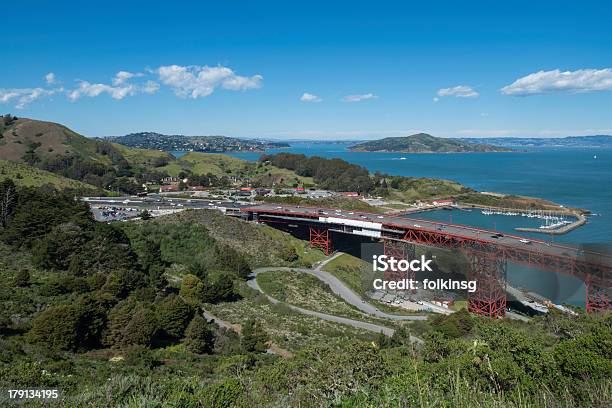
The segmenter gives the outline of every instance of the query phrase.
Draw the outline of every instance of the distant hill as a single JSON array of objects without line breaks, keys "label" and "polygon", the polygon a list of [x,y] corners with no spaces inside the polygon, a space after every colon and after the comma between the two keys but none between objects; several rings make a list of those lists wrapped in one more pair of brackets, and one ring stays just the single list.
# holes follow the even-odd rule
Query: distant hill
[{"label": "distant hill", "polygon": [[612,147],[612,136],[608,135],[595,135],[591,136],[572,136],[552,138],[528,138],[506,137],[484,138],[464,138],[458,139],[469,143],[482,144],[493,144],[498,146],[511,147]]},{"label": "distant hill", "polygon": [[219,152],[262,151],[270,148],[287,147],[287,143],[281,143],[242,139],[224,136],[198,136],[166,135],[153,132],[141,132],[139,133],[134,133],[123,136],[109,137],[105,139],[109,141],[131,147],[169,151]]},{"label": "distant hill", "polygon": [[487,152],[510,151],[510,149],[486,144],[476,144],[456,139],[452,139],[436,137],[424,133],[420,133],[404,137],[390,137],[382,139],[360,143],[349,148],[351,151],[376,152],[393,152],[416,153],[447,153],[470,152]]}]

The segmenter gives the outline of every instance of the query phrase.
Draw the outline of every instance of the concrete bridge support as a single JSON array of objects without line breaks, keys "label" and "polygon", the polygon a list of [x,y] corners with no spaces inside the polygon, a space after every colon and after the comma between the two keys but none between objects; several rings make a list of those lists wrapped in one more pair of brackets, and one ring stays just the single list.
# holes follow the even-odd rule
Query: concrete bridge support
[{"label": "concrete bridge support", "polygon": [[469,266],[468,267],[468,280],[474,280],[478,283],[476,291],[472,293],[468,292],[468,310],[469,312],[493,318],[505,317],[506,307],[506,270],[507,264],[506,260],[493,253],[469,250],[467,254]]},{"label": "concrete bridge support", "polygon": [[324,255],[329,255],[332,251],[332,247],[330,235],[329,230],[326,228],[309,226],[309,242],[311,247],[315,247],[320,249],[326,254]]},{"label": "concrete bridge support", "polygon": [[[416,257],[415,252],[416,249],[414,244],[404,241],[385,239],[383,241],[384,255],[400,260],[412,260]],[[388,270],[384,272],[384,279],[388,281],[399,281],[405,279],[415,279],[416,277],[414,271],[405,272]]]}]

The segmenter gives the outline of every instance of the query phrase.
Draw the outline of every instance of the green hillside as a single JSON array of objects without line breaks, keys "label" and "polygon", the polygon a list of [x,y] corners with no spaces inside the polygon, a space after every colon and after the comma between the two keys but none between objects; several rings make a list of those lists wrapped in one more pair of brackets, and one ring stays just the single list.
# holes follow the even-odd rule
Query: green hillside
[{"label": "green hillside", "polygon": [[222,154],[191,152],[178,159],[166,152],[129,147],[103,140],[89,138],[75,132],[60,124],[6,115],[0,117],[0,157],[8,161],[30,165],[36,169],[57,174],[67,179],[73,179],[99,188],[132,194],[142,189],[142,184],[148,182],[159,183],[163,177],[185,175],[198,184],[198,176],[215,175],[218,185],[229,185],[231,176],[246,179],[263,186],[280,186],[313,185],[313,180],[308,177],[299,177],[295,172],[260,163],[254,163]]},{"label": "green hillside", "polygon": [[51,185],[58,189],[66,189],[75,190],[86,193],[92,194],[101,192],[101,190],[95,186],[71,179],[60,176],[53,173],[36,168],[25,164],[12,162],[0,159],[0,180],[7,178],[12,179],[15,184],[19,186],[30,187],[38,187],[46,185]]},{"label": "green hillside", "polygon": [[488,152],[511,151],[511,149],[485,144],[476,144],[454,139],[435,137],[425,133],[421,133],[403,137],[392,137],[361,143],[351,147],[350,150],[355,151],[377,152],[375,151],[388,152],[425,153],[443,153],[466,152]]}]

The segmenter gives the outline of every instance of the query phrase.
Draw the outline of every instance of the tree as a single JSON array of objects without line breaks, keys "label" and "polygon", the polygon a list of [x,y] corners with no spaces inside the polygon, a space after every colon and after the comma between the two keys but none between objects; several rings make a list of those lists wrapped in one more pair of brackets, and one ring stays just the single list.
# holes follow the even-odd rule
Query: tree
[{"label": "tree", "polygon": [[32,323],[32,327],[27,336],[28,342],[42,344],[52,349],[61,350],[75,350],[79,344],[79,336],[77,331],[79,323],[79,311],[77,307],[73,305],[59,305],[48,308],[35,317]]},{"label": "tree", "polygon": [[267,334],[261,325],[255,321],[250,319],[243,325],[241,335],[242,333],[241,345],[245,351],[250,352],[265,352],[267,349],[267,343],[269,339]]},{"label": "tree", "polygon": [[180,297],[175,294],[171,294],[171,295],[155,303],[156,316],[159,327],[163,332],[166,335],[173,338],[181,338],[194,313],[193,308]]},{"label": "tree", "polygon": [[201,304],[204,287],[204,285],[200,278],[194,275],[188,274],[183,279],[180,290],[180,296],[188,303],[192,305],[197,305]]},{"label": "tree", "polygon": [[139,213],[139,217],[143,220],[148,220],[152,218],[152,216],[150,212],[146,209],[144,209]]},{"label": "tree", "polygon": [[139,345],[150,346],[157,329],[157,323],[155,314],[151,309],[143,306],[143,307],[137,309],[125,329],[123,335],[123,339],[122,343],[125,345]]},{"label": "tree", "polygon": [[157,328],[157,324],[156,317],[152,310],[150,305],[143,302],[139,302],[132,298],[120,302],[109,312],[108,319],[108,332],[105,341],[106,343],[115,347],[123,347],[137,344],[147,346],[151,345],[152,340]]},{"label": "tree", "polygon": [[204,279],[201,300],[206,303],[217,303],[234,299],[236,296],[233,285],[232,277],[226,273],[221,273],[212,278]]},{"label": "tree", "polygon": [[15,185],[12,180],[8,179],[4,179],[0,184],[0,230],[4,229],[7,223],[9,218],[13,211],[16,205],[17,200],[16,193],[16,189]]},{"label": "tree", "polygon": [[126,298],[130,292],[138,288],[145,286],[145,278],[143,273],[139,271],[121,269],[112,272],[108,274],[106,281],[102,288],[103,291],[117,298]]},{"label": "tree", "polygon": [[67,270],[71,264],[72,257],[79,254],[83,247],[87,239],[86,235],[81,227],[73,223],[65,223],[57,226],[40,240],[33,248],[33,259],[35,264],[39,267],[45,269]]},{"label": "tree", "polygon": [[12,323],[12,321],[7,311],[1,309],[0,314],[0,333],[4,330],[10,327]]},{"label": "tree", "polygon": [[29,286],[30,282],[30,274],[28,270],[24,269],[19,269],[16,274],[13,282],[16,287],[25,287]]},{"label": "tree", "polygon": [[145,239],[140,247],[141,249],[138,254],[138,258],[142,269],[147,274],[147,284],[158,289],[163,288],[167,282],[163,275],[165,270],[166,263],[162,258],[161,249],[159,243],[150,239]]},{"label": "tree", "polygon": [[195,315],[186,329],[184,343],[187,350],[197,354],[203,354],[212,352],[214,344],[214,335],[208,323],[199,315]]}]

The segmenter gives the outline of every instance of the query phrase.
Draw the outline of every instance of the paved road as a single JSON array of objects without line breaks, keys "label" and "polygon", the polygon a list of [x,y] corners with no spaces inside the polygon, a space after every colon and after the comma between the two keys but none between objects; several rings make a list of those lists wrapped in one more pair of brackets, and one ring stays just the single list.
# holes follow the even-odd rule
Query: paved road
[{"label": "paved road", "polygon": [[385,313],[369,303],[365,302],[361,297],[350,289],[340,280],[331,274],[321,270],[318,268],[314,269],[279,267],[268,267],[255,269],[251,275],[253,278],[260,273],[272,271],[288,271],[309,274],[316,277],[322,281],[328,284],[332,291],[346,302],[354,306],[363,312],[374,316],[387,319],[400,321],[409,320],[427,320],[427,317],[422,315],[398,315]]},{"label": "paved road", "polygon": [[[266,296],[270,302],[276,304],[281,302],[265,293],[257,283],[256,276],[261,273],[272,271],[290,271],[310,274],[320,279],[328,284],[334,293],[335,293],[348,303],[356,307],[363,312],[379,317],[395,320],[426,320],[427,316],[415,315],[407,316],[387,314],[368,303],[363,301],[360,296],[356,294],[339,280],[332,275],[326,272],[321,270],[324,265],[340,254],[335,254],[333,257],[329,258],[314,269],[279,267],[265,267],[255,269],[251,274],[247,283],[250,287],[260,292]],[[309,310],[294,305],[286,304],[289,308],[300,313],[320,318],[325,320],[348,325],[359,328],[384,334],[390,336],[394,333],[394,329],[387,327],[375,324],[351,319]],[[411,336],[413,342],[423,343],[421,339]]]}]

